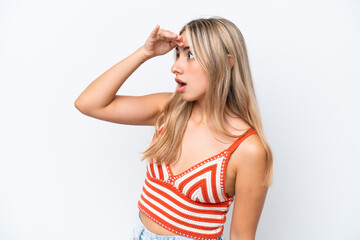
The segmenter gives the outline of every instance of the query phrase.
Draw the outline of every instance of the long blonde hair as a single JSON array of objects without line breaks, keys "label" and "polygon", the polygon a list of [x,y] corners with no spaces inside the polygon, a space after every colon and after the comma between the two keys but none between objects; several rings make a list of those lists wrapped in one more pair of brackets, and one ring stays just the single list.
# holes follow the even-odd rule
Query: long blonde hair
[{"label": "long blonde hair", "polygon": [[[229,137],[239,137],[238,135],[234,135],[227,131],[224,124],[227,121],[225,117],[226,111],[225,107],[228,106],[231,112],[238,116],[255,129],[267,153],[267,164],[265,180],[265,186],[271,186],[273,177],[273,161],[272,152],[265,138],[253,85],[245,41],[240,31],[235,24],[226,19],[218,17],[195,19],[186,24],[180,31],[180,36],[184,31],[187,35],[190,47],[196,59],[207,74],[209,82],[205,98],[205,124],[216,131],[220,132]],[[181,141],[184,134],[186,125],[191,113],[193,106],[193,102],[188,102],[182,99],[179,93],[175,91],[166,103],[155,124],[155,132],[149,148],[143,152],[142,160],[147,159],[151,162],[169,164],[176,161],[180,157],[181,149]],[[231,68],[229,53],[233,61],[233,65]],[[159,135],[159,130],[161,125],[165,126]]]}]

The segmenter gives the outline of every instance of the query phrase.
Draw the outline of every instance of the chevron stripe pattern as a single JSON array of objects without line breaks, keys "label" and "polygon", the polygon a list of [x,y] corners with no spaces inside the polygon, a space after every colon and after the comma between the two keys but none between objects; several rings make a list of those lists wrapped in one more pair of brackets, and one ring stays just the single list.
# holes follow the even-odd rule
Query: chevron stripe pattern
[{"label": "chevron stripe pattern", "polygon": [[223,234],[224,225],[226,220],[226,215],[234,199],[226,195],[224,185],[224,181],[226,165],[231,154],[242,141],[248,136],[257,132],[251,128],[233,143],[229,148],[218,154],[199,163],[179,174],[175,175],[172,172],[169,164],[147,164],[146,178],[138,204],[138,208],[151,219],[165,228],[179,235],[195,239],[204,240],[215,240]]}]

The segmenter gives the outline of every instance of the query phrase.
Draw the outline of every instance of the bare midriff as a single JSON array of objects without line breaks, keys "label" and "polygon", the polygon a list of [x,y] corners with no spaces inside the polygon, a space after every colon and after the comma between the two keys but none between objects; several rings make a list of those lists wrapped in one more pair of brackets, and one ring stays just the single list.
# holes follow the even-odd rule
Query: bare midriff
[{"label": "bare midriff", "polygon": [[[216,135],[217,138],[221,140],[221,144],[210,135],[208,130],[205,126],[200,127],[193,123],[193,121],[189,120],[186,127],[182,142],[182,146],[183,146],[180,157],[176,164],[172,164],[171,169],[172,173],[180,173],[192,166],[198,163],[193,161],[188,161],[188,159],[206,159],[206,157],[214,155],[229,147],[238,138],[225,137],[222,135]],[[155,234],[165,236],[174,236],[178,235],[163,227],[159,224],[140,211],[139,215],[142,222],[146,229]],[[230,156],[225,175],[225,191],[228,197],[234,197],[235,193],[235,185],[236,173],[235,168],[236,162],[232,161]],[[237,118],[234,120],[229,118],[228,121],[232,123],[232,125],[241,130],[233,131],[232,129],[228,129],[232,134],[239,135],[245,133],[243,132],[251,127],[241,119]],[[208,147],[199,149],[193,147],[198,146],[201,141],[203,146],[210,146]]]},{"label": "bare midriff", "polygon": [[140,218],[142,222],[146,228],[148,230],[153,233],[158,235],[169,236],[176,236],[176,234],[164,228],[158,224],[148,217],[142,212],[140,210]]}]

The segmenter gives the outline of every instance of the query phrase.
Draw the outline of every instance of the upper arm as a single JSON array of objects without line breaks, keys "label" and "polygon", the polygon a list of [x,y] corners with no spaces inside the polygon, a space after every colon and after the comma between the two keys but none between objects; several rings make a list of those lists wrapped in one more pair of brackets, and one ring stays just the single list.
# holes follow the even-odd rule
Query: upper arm
[{"label": "upper arm", "polygon": [[233,154],[236,154],[234,160],[236,163],[235,198],[231,224],[230,235],[230,240],[247,239],[255,239],[256,230],[264,204],[268,188],[264,184],[266,164],[266,152],[258,136],[255,134],[248,137],[238,148]]},{"label": "upper arm", "polygon": [[95,109],[90,112],[83,113],[95,118],[111,122],[123,124],[134,125],[155,125],[156,120],[158,116],[162,110],[165,104],[172,94],[173,93],[167,92],[159,93],[150,94],[142,96],[133,96],[115,95],[115,97],[110,104],[104,107],[99,109]]}]

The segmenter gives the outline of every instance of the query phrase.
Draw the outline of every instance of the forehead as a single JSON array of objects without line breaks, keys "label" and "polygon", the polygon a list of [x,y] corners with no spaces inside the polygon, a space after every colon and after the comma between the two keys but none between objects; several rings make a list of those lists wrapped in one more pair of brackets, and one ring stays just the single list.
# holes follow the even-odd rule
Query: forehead
[{"label": "forehead", "polygon": [[180,36],[184,37],[183,38],[183,39],[186,38],[187,38],[187,32],[185,31],[183,31]]},{"label": "forehead", "polygon": [[188,43],[186,31],[185,30],[180,36],[182,36],[182,38],[185,46],[186,45],[187,47]]},{"label": "forehead", "polygon": [[183,41],[181,41],[185,44],[182,47],[176,46],[175,50],[176,48],[176,51],[182,50],[180,51],[185,51],[190,49],[189,44],[187,38],[186,32],[185,31],[179,36],[182,36]]}]

